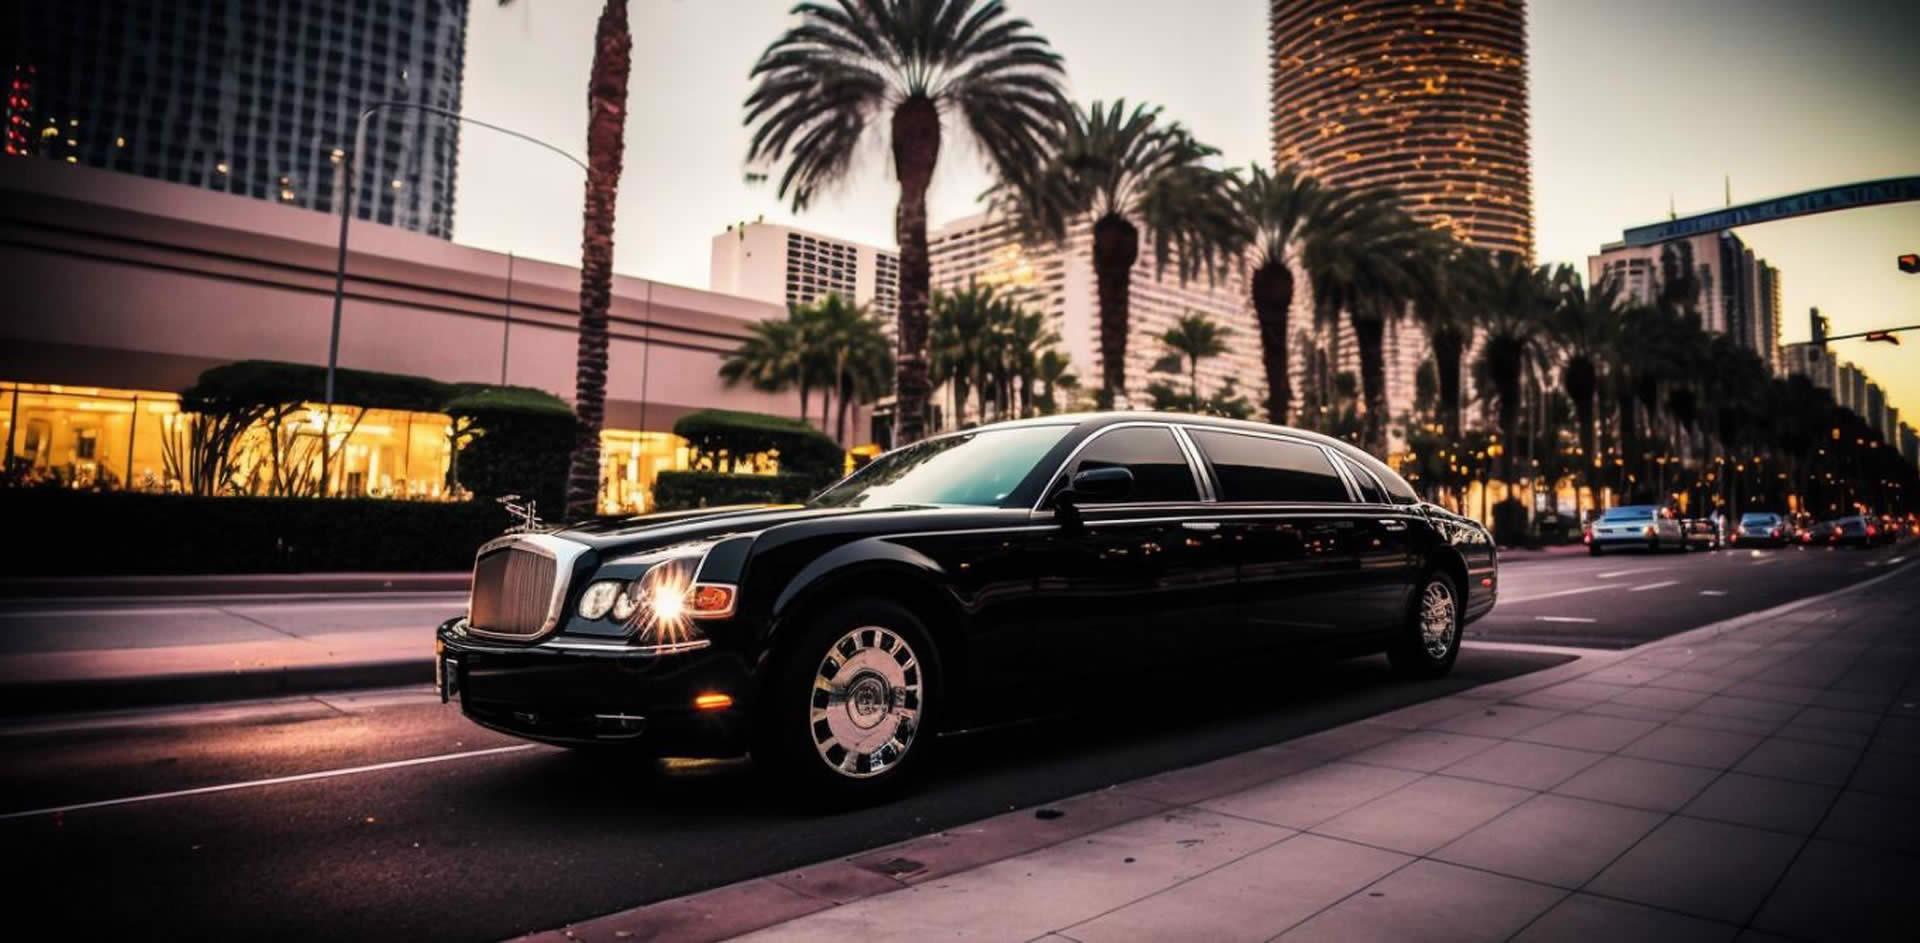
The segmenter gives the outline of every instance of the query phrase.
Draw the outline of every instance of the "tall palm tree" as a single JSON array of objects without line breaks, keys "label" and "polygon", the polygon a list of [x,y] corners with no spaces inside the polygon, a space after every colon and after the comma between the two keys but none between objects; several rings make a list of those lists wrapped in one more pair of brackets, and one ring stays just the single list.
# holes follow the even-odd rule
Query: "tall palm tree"
[{"label": "tall palm tree", "polygon": [[1325,326],[1335,326],[1344,311],[1353,330],[1360,363],[1360,385],[1364,407],[1361,445],[1377,453],[1384,451],[1387,411],[1384,360],[1384,332],[1386,324],[1402,315],[1406,301],[1415,296],[1414,262],[1428,237],[1425,230],[1401,209],[1396,196],[1378,189],[1351,192],[1342,196],[1326,211],[1341,219],[1338,232],[1311,244],[1305,262],[1313,284],[1317,319]]},{"label": "tall palm tree", "polygon": [[1225,339],[1232,334],[1231,329],[1222,326],[1203,315],[1189,314],[1180,318],[1173,327],[1162,333],[1161,341],[1176,358],[1186,360],[1190,381],[1190,393],[1197,404],[1201,398],[1197,376],[1199,363],[1202,359],[1223,355],[1227,350]]},{"label": "tall palm tree", "polygon": [[1600,365],[1613,359],[1623,314],[1618,295],[1618,282],[1606,277],[1588,289],[1573,268],[1564,266],[1554,273],[1558,299],[1553,334],[1566,354],[1561,373],[1563,387],[1572,404],[1578,429],[1581,457],[1579,483],[1597,489],[1594,473],[1598,460],[1596,395],[1600,388]]},{"label": "tall palm tree", "polygon": [[1502,477],[1511,492],[1518,476],[1515,471],[1518,414],[1526,373],[1544,365],[1547,335],[1554,294],[1549,268],[1531,266],[1524,257],[1509,253],[1499,253],[1490,270],[1492,281],[1485,286],[1486,317],[1483,356],[1496,405],[1497,423],[1502,439]]},{"label": "tall palm tree", "polygon": [[800,21],[765,50],[749,75],[758,83],[745,102],[745,123],[754,127],[747,156],[749,165],[785,165],[777,191],[800,212],[821,190],[848,177],[862,138],[884,121],[900,190],[895,227],[900,256],[896,386],[895,446],[916,441],[924,435],[930,385],[927,348],[930,294],[926,196],[940,153],[944,116],[970,130],[999,172],[1006,176],[1040,164],[1064,106],[1062,60],[1025,20],[1008,18],[1001,0],[842,0],[800,3],[792,11]]},{"label": "tall palm tree", "polygon": [[604,423],[615,212],[624,151],[624,134],[632,45],[625,0],[605,0],[597,25],[589,85],[588,164],[583,221],[579,335],[577,349],[575,411],[578,421],[566,487],[566,519],[579,520],[598,512],[601,469],[600,436]]},{"label": "tall palm tree", "polygon": [[1328,192],[1312,177],[1291,165],[1271,174],[1257,164],[1250,167],[1248,177],[1235,189],[1235,199],[1247,225],[1250,244],[1243,260],[1251,264],[1250,293],[1259,329],[1268,394],[1265,406],[1269,423],[1286,424],[1291,406],[1292,390],[1289,374],[1288,323],[1296,286],[1291,263],[1303,240],[1314,238]]},{"label": "tall palm tree", "polygon": [[1476,266],[1485,260],[1483,255],[1466,251],[1466,247],[1440,231],[1431,231],[1412,261],[1413,313],[1425,333],[1433,355],[1435,410],[1446,441],[1457,446],[1461,441],[1462,358],[1476,329],[1478,312],[1473,286],[1483,280]]},{"label": "tall palm tree", "polygon": [[1131,279],[1143,235],[1152,242],[1157,274],[1173,263],[1182,283],[1204,272],[1211,278],[1245,240],[1230,190],[1235,175],[1205,165],[1218,152],[1200,143],[1178,122],[1162,121],[1160,108],[1115,101],[1109,106],[1095,100],[1087,109],[1070,111],[1056,151],[1041,165],[1005,173],[990,195],[995,208],[1013,220],[1017,230],[1029,241],[1063,243],[1083,224],[1090,226],[1099,307],[1103,397],[1114,407],[1124,407]]},{"label": "tall palm tree", "polygon": [[799,392],[800,420],[807,421],[811,391],[819,379],[819,373],[813,372],[818,360],[812,310],[806,306],[791,303],[785,320],[771,319],[751,324],[747,339],[723,360],[720,371],[724,385],[730,387],[744,382],[764,392],[783,392],[797,387]]},{"label": "tall palm tree", "polygon": [[1062,392],[1077,389],[1079,381],[1077,376],[1072,373],[1070,360],[1056,349],[1048,348],[1041,353],[1036,362],[1036,378],[1045,390],[1039,396],[1038,406],[1040,414],[1051,414],[1060,411],[1059,397]]},{"label": "tall palm tree", "polygon": [[983,417],[988,382],[987,341],[997,302],[993,286],[970,282],[966,288],[950,293],[939,293],[934,296],[930,351],[930,376],[933,383],[951,385],[954,410],[953,421],[956,426],[963,421],[973,391],[981,391]]},{"label": "tall palm tree", "polygon": [[836,360],[843,364],[836,387],[837,404],[836,439],[847,444],[849,410],[852,405],[872,403],[891,392],[894,378],[892,345],[883,330],[881,320],[864,316],[857,323],[856,328],[843,334],[843,351],[836,355]]}]

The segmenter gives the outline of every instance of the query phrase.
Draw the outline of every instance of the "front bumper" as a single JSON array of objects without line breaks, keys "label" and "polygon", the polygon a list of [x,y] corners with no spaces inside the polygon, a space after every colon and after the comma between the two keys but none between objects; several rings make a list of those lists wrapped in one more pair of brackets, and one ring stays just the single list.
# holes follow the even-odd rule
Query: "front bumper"
[{"label": "front bumper", "polygon": [[1655,546],[1658,538],[1648,535],[1643,534],[1595,534],[1587,543],[1592,546],[1606,548],[1635,547],[1645,549]]},{"label": "front bumper", "polygon": [[[716,646],[661,655],[620,649],[616,646],[571,649],[548,643],[525,645],[480,640],[466,635],[459,617],[442,624],[436,632],[436,648],[443,695],[458,699],[463,713],[479,725],[526,739],[564,745],[629,743],[660,755],[699,757],[739,756],[748,749],[754,673],[746,657]],[[727,694],[733,702],[722,709],[696,709],[697,696]]]}]

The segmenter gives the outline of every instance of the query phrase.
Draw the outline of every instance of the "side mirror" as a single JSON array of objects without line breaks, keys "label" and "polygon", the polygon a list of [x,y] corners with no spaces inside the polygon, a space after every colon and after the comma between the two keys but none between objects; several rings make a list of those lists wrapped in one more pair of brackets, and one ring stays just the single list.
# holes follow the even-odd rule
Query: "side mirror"
[{"label": "side mirror", "polygon": [[1068,488],[1058,494],[1057,503],[1062,506],[1086,503],[1101,503],[1125,500],[1133,490],[1134,478],[1130,470],[1123,467],[1104,467],[1079,472],[1071,477]]}]

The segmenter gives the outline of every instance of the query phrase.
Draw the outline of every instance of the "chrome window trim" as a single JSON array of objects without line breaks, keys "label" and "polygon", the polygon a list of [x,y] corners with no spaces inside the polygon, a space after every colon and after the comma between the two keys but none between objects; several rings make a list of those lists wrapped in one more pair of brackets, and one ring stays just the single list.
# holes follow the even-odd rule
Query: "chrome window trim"
[{"label": "chrome window trim", "polygon": [[[1056,469],[1041,491],[1030,511],[1037,512],[1044,510],[1049,498],[1067,471],[1086,448],[1099,438],[1114,430],[1137,427],[1154,427],[1166,429],[1187,462],[1190,474],[1194,475],[1197,499],[1192,502],[1171,502],[1176,503],[1203,503],[1208,489],[1201,485],[1201,472],[1194,466],[1193,456],[1187,454],[1181,443],[1181,437],[1176,431],[1175,424],[1167,421],[1126,420],[1101,427],[1077,444]],[[1150,504],[1161,504],[1170,502],[1120,502],[1111,504],[1097,505],[1103,507],[1122,507],[1129,503]]]},{"label": "chrome window trim", "polygon": [[561,622],[563,605],[569,585],[573,565],[590,547],[549,534],[514,534],[496,538],[482,545],[475,557],[476,568],[480,558],[496,552],[508,552],[517,547],[545,556],[554,561],[555,571],[545,619],[538,631],[530,635],[492,633],[472,625],[473,588],[470,584],[467,633],[480,638],[523,643],[540,641],[555,631]]},{"label": "chrome window trim", "polygon": [[1177,442],[1186,455],[1198,487],[1201,502],[1210,504],[1217,502],[1217,494],[1213,488],[1212,477],[1197,446],[1188,435],[1184,426],[1174,425],[1171,427]]},{"label": "chrome window trim", "polygon": [[1366,474],[1367,478],[1373,481],[1380,494],[1389,499],[1381,502],[1374,502],[1366,501],[1363,492],[1358,494],[1360,504],[1392,506],[1391,493],[1385,486],[1383,481],[1370,469],[1338,452],[1332,452],[1339,460],[1338,464],[1346,469],[1356,483],[1360,480],[1356,477],[1361,473]]},{"label": "chrome window trim", "polygon": [[[1285,443],[1300,445],[1319,450],[1327,459],[1348,494],[1348,504],[1360,504],[1358,490],[1348,477],[1340,462],[1334,460],[1337,453],[1330,447],[1318,442],[1283,433],[1210,426],[1185,425],[1181,428],[1281,441]],[[1252,504],[1272,504],[1279,503],[1339,506],[1332,502],[1283,502],[1263,501],[1259,502],[1229,501],[1221,499],[1221,503],[1237,506]],[[1195,451],[1204,456],[1195,441]]]}]

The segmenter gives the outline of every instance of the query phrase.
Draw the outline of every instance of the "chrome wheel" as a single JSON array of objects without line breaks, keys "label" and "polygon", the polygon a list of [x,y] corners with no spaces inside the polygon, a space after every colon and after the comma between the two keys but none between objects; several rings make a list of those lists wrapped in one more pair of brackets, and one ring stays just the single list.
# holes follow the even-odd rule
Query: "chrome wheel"
[{"label": "chrome wheel", "polygon": [[1436,661],[1445,659],[1453,644],[1457,624],[1454,594],[1445,581],[1436,579],[1428,584],[1423,594],[1421,605],[1421,640],[1427,655]]},{"label": "chrome wheel", "polygon": [[808,720],[814,748],[822,760],[839,775],[859,779],[880,775],[898,765],[911,747],[918,732],[922,703],[922,671],[915,653],[901,635],[879,626],[864,626],[848,632],[829,648],[815,672]]}]

